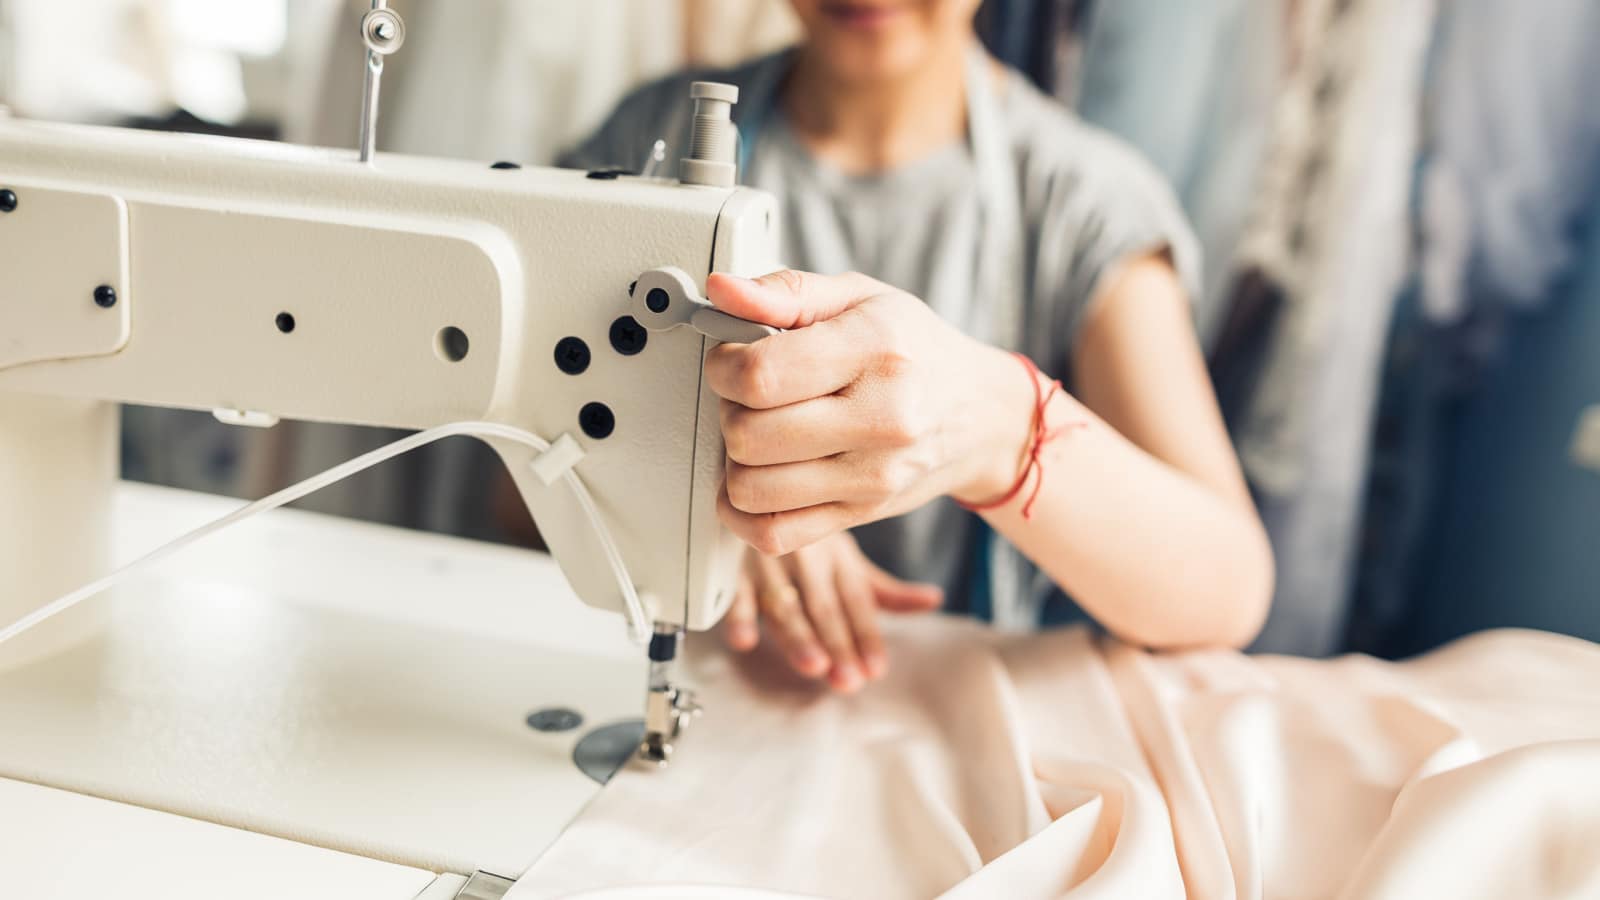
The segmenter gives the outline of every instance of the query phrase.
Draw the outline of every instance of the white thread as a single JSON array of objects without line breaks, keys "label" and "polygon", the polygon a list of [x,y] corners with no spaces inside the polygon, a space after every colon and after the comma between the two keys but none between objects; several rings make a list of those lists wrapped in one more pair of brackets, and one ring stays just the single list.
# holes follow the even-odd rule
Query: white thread
[{"label": "white thread", "polygon": [[[366,469],[442,438],[465,435],[501,438],[542,452],[550,448],[550,443],[528,431],[497,423],[468,421],[448,424],[421,431],[369,452],[259,500],[250,503],[218,519],[190,531],[106,575],[47,604],[0,630],[0,645],[88,599],[138,571],[148,567],[206,537],[250,517],[292,502]],[[653,627],[627,571],[626,565],[588,490],[574,470],[568,469],[562,476],[572,490],[603,549],[623,597],[630,639],[641,645],[648,641]]]}]

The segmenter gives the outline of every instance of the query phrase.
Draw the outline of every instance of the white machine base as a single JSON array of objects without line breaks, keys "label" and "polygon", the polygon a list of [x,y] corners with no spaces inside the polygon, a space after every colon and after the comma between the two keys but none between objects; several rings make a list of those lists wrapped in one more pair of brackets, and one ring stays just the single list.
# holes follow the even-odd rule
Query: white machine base
[{"label": "white machine base", "polygon": [[[25,638],[0,650],[0,776],[424,871],[520,875],[600,787],[573,764],[574,746],[591,729],[640,716],[645,656],[626,641],[621,619],[574,601],[553,560],[536,553],[286,511],[237,527],[173,559],[149,577],[94,601],[110,612],[85,642],[29,663]],[[230,509],[238,502],[126,483],[118,489],[114,535],[117,559],[127,559]],[[0,847],[71,838],[71,832],[39,832],[0,802]],[[573,709],[584,721],[571,731],[539,732],[525,722],[530,713],[549,708]],[[72,809],[87,832],[128,815],[120,804],[90,801]],[[124,842],[159,841],[162,830],[125,829]]]}]

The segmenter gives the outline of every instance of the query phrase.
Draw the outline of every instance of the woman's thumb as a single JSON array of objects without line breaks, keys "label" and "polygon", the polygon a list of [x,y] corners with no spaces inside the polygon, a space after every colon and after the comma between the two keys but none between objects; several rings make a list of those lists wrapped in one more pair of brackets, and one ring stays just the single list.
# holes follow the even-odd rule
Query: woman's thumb
[{"label": "woman's thumb", "polygon": [[878,607],[889,612],[904,613],[927,612],[940,608],[943,604],[943,592],[938,586],[901,580],[872,565],[869,569],[869,578]]},{"label": "woman's thumb", "polygon": [[755,279],[742,278],[722,273],[714,273],[707,279],[707,298],[719,309],[736,317],[784,329],[801,328],[836,316],[862,300],[882,292],[885,288],[881,283],[854,273],[837,276],[826,276],[794,270],[781,270]]}]

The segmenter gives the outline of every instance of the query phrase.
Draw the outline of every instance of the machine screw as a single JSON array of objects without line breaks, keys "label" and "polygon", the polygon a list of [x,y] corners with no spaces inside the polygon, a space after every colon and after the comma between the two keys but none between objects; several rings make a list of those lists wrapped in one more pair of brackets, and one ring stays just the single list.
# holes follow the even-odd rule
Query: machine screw
[{"label": "machine screw", "polygon": [[275,325],[281,333],[287,334],[293,332],[296,327],[296,321],[294,316],[288,312],[280,312],[275,318]]},{"label": "machine screw", "polygon": [[388,55],[398,51],[403,45],[406,35],[404,22],[397,13],[379,4],[365,15],[362,20],[362,32],[367,49],[375,54]]},{"label": "machine screw", "polygon": [[490,168],[496,170],[518,170],[522,168],[520,164],[515,162],[502,160],[491,163]]},{"label": "machine screw", "polygon": [[587,369],[591,360],[591,353],[586,343],[578,337],[568,336],[557,342],[554,354],[556,364],[561,371],[570,375],[579,375]]},{"label": "machine screw", "polygon": [[597,440],[605,439],[613,433],[615,425],[615,415],[604,403],[592,402],[587,404],[580,410],[579,421],[580,426],[587,436]]},{"label": "machine screw", "polygon": [[666,311],[670,304],[670,297],[667,291],[661,288],[652,288],[646,296],[646,306],[650,311],[658,314]]},{"label": "machine screw", "polygon": [[627,170],[617,167],[608,167],[588,171],[586,177],[592,180],[614,180],[623,175],[631,173]]},{"label": "machine screw", "polygon": [[609,337],[614,350],[624,356],[636,355],[644,349],[648,338],[648,331],[631,316],[621,316],[610,325]]},{"label": "machine screw", "polygon": [[582,714],[572,709],[561,707],[552,707],[539,710],[529,715],[526,719],[527,724],[535,730],[547,733],[556,733],[570,731],[579,727],[584,721]]},{"label": "machine screw", "polygon": [[18,205],[18,198],[16,193],[9,189],[0,189],[0,213],[9,213],[14,211]]},{"label": "machine screw", "polygon": [[117,301],[117,293],[114,288],[108,285],[101,285],[94,289],[93,296],[94,302],[102,308],[108,309],[114,307]]}]

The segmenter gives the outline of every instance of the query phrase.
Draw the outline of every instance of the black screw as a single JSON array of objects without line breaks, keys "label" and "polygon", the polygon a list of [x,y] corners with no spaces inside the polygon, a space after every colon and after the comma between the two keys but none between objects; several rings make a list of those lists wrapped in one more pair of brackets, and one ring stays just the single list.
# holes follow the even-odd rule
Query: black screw
[{"label": "black screw", "polygon": [[649,310],[658,314],[666,311],[670,304],[670,297],[667,291],[661,288],[654,288],[649,291],[646,297],[646,305]]},{"label": "black screw", "polygon": [[625,356],[632,356],[642,351],[647,343],[648,331],[631,316],[621,316],[610,325],[609,338],[614,350]]},{"label": "black screw", "polygon": [[566,732],[577,728],[583,723],[583,716],[575,710],[562,707],[553,707],[536,711],[527,717],[526,722],[532,728],[540,732],[553,733]]},{"label": "black screw", "polygon": [[613,433],[615,426],[615,415],[604,403],[592,402],[587,404],[580,410],[579,421],[580,427],[588,436],[597,440],[606,438]]},{"label": "black screw", "polygon": [[587,178],[594,180],[615,180],[620,176],[626,174],[630,174],[628,170],[616,167],[607,167],[604,168],[592,170],[587,173]]},{"label": "black screw", "polygon": [[470,342],[466,333],[456,326],[447,326],[438,332],[435,339],[435,352],[442,360],[453,363],[461,362],[468,354],[470,347]]},{"label": "black screw", "polygon": [[591,352],[583,340],[574,336],[569,336],[559,340],[555,347],[554,356],[556,364],[561,371],[570,375],[578,375],[586,370],[591,360]]},{"label": "black screw", "polygon": [[16,193],[9,189],[0,189],[0,213],[9,213],[14,211],[18,205],[18,198]]},{"label": "black screw", "polygon": [[279,331],[285,334],[293,332],[296,326],[296,321],[294,316],[287,312],[280,312],[275,318],[275,324]]},{"label": "black screw", "polygon": [[519,170],[522,166],[514,161],[497,161],[491,164],[490,168],[496,170]]},{"label": "black screw", "polygon": [[116,305],[117,299],[117,293],[115,289],[109,285],[101,285],[94,289],[93,296],[94,302],[102,308],[108,309]]}]

